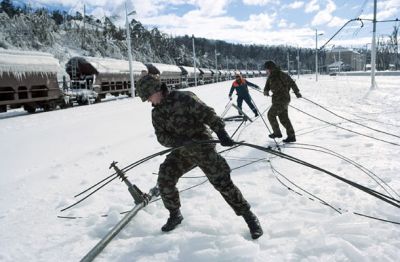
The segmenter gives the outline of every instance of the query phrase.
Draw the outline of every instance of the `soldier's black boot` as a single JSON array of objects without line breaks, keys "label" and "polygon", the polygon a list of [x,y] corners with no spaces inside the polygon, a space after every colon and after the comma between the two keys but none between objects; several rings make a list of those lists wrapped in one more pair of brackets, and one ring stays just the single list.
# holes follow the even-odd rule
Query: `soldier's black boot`
[{"label": "soldier's black boot", "polygon": [[249,228],[251,235],[252,239],[257,239],[264,234],[259,221],[255,214],[253,213],[249,210],[247,213],[243,214],[243,218],[244,218]]},{"label": "soldier's black boot", "polygon": [[296,142],[296,140],[295,136],[288,136],[287,138],[282,140],[283,142],[288,143],[292,142]]},{"label": "soldier's black boot", "polygon": [[273,133],[268,136],[271,138],[281,138],[282,136],[282,134],[280,133]]},{"label": "soldier's black boot", "polygon": [[179,209],[178,210],[170,211],[170,216],[167,221],[166,224],[162,226],[161,230],[164,232],[166,232],[170,231],[174,229],[182,222],[183,218],[183,217]]}]

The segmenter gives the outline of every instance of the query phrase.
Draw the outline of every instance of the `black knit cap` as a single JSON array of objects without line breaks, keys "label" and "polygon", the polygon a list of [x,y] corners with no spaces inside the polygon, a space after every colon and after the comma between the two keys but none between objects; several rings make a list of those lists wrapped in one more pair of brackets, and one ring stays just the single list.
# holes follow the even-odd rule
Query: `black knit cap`
[{"label": "black knit cap", "polygon": [[271,60],[267,60],[264,64],[264,68],[267,69],[271,70],[272,69],[276,68],[277,67],[275,62]]}]

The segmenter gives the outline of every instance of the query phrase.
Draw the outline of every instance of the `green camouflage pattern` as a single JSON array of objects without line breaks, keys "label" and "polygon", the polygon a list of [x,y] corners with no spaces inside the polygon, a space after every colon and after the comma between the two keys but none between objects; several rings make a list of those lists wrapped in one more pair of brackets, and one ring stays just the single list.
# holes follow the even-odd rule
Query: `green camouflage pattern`
[{"label": "green camouflage pattern", "polygon": [[[211,183],[221,194],[226,201],[233,209],[237,215],[242,215],[250,210],[250,205],[244,198],[240,191],[233,183],[230,176],[231,169],[224,158],[216,152],[215,145],[209,144],[197,144],[177,149],[171,152],[160,166],[158,180],[158,184],[164,205],[168,210],[173,211],[181,207],[178,190],[176,186],[178,179],[190,170],[197,166],[203,171]],[[215,111],[200,100],[197,96],[190,92],[172,91],[165,97],[160,104],[154,106],[152,113],[152,121],[158,141],[163,145],[167,147],[174,147],[179,146],[194,140],[207,140],[212,138],[211,133],[207,126],[211,128],[215,133],[224,128],[224,122],[216,115]]]},{"label": "green camouflage pattern", "polygon": [[143,102],[148,100],[149,97],[153,94],[157,92],[162,90],[161,86],[161,82],[156,76],[152,75],[148,74],[150,75],[145,75],[141,78],[138,81],[136,89],[136,92]]},{"label": "green camouflage pattern", "polygon": [[230,174],[231,171],[229,166],[224,158],[216,152],[214,146],[208,145],[196,145],[194,148],[180,149],[174,151],[167,156],[165,160],[160,166],[158,180],[158,184],[160,191],[161,197],[166,208],[171,211],[179,209],[181,205],[178,190],[176,186],[178,179],[191,169],[197,166],[203,171],[214,188],[219,191],[222,196],[238,216],[242,215],[250,210],[250,205],[244,198],[240,190],[236,187],[231,179]]},{"label": "green camouflage pattern", "polygon": [[295,132],[288,115],[288,103],[285,104],[281,103],[273,103],[271,107],[268,112],[268,119],[271,125],[274,134],[281,134],[281,132],[277,118],[278,117],[281,124],[285,127],[286,131],[288,137],[293,137],[295,136]]},{"label": "green camouflage pattern", "polygon": [[215,133],[224,128],[225,125],[222,119],[218,117],[213,109],[197,98],[197,96],[191,92],[185,91],[172,91],[162,101],[159,105],[155,106],[152,112],[152,120],[158,142],[166,147],[174,147],[179,146],[186,142],[193,140],[208,140],[212,138],[210,130],[206,126],[210,127]]},{"label": "green camouflage pattern", "polygon": [[267,95],[272,90],[272,105],[268,113],[268,119],[271,125],[274,134],[281,134],[277,117],[281,123],[285,128],[288,137],[295,137],[295,132],[288,115],[288,108],[290,101],[290,88],[294,91],[295,94],[299,94],[299,90],[296,84],[292,78],[287,74],[281,71],[279,68],[276,68],[271,71],[271,73],[266,82],[264,89],[264,95]]},{"label": "green camouflage pattern", "polygon": [[296,84],[292,78],[287,74],[283,72],[278,68],[272,70],[270,75],[267,80],[264,88],[264,92],[265,96],[269,91],[272,91],[272,104],[277,103],[284,104],[290,102],[290,96],[289,92],[291,88],[296,95],[300,92]]}]

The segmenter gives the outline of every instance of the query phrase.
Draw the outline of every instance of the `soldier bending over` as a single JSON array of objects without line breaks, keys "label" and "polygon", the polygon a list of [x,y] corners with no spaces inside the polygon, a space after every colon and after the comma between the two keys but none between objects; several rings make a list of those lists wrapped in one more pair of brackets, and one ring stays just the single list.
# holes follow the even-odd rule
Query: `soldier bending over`
[{"label": "soldier bending over", "polygon": [[[199,99],[194,93],[187,91],[169,91],[165,84],[161,84],[160,80],[156,77],[151,75],[146,75],[140,79],[138,83],[137,92],[143,101],[151,102],[153,106],[152,115],[152,121],[158,141],[165,147],[177,147],[188,144],[196,140],[208,140],[213,139],[207,125],[216,133],[222,146],[233,146],[233,141],[224,129],[224,123],[216,114],[214,110]],[[179,178],[197,165],[206,175],[210,182],[232,208],[237,215],[243,217],[249,227],[252,238],[257,239],[262,235],[263,231],[257,218],[250,210],[250,206],[240,191],[233,183],[230,176],[231,170],[225,159],[216,152],[215,144],[203,144],[199,143],[177,149],[171,152],[160,166],[158,176],[158,184],[163,204],[170,213],[168,220],[161,230],[165,232],[175,229],[182,221],[183,217],[180,211],[180,205],[179,193],[176,187]]]}]

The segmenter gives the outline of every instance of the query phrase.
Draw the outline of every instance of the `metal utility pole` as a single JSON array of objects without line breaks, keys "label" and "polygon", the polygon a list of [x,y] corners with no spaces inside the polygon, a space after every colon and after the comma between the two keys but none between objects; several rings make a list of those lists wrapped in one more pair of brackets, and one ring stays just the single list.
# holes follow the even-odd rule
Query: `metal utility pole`
[{"label": "metal utility pole", "polygon": [[194,35],[192,35],[192,39],[193,51],[193,57],[194,69],[195,83],[195,87],[197,87],[197,82],[196,67],[196,59],[195,48]]},{"label": "metal utility pole", "polygon": [[317,37],[318,39],[317,29],[315,29],[315,38],[316,40],[315,45],[316,43],[315,48],[315,67],[316,81],[318,81],[318,47],[317,40],[318,42]]},{"label": "metal utility pole", "polygon": [[85,23],[86,9],[84,4],[83,7],[83,28],[82,33],[83,37],[82,35],[82,40],[81,45],[83,49],[85,42]]},{"label": "metal utility pole", "polygon": [[290,76],[290,56],[288,51],[287,56],[287,65],[288,73]]},{"label": "metal utility pole", "polygon": [[341,49],[340,45],[338,49],[339,53],[338,55],[339,63],[339,75],[341,72],[341,64],[342,66],[341,61],[341,51],[340,47]]},{"label": "metal utility pole", "polygon": [[372,44],[370,43],[368,43],[364,46],[366,47],[365,51],[365,55],[364,59],[365,59],[364,67],[364,71],[367,71],[367,65],[366,67],[367,63],[367,59],[368,49],[368,45]]},{"label": "metal utility pole", "polygon": [[217,55],[216,46],[215,48],[215,63],[216,77],[216,82],[218,82],[219,74],[218,74],[217,59]]},{"label": "metal utility pole", "polygon": [[371,48],[371,85],[370,89],[372,90],[376,88],[375,74],[376,56],[376,22],[377,4],[377,0],[374,0],[374,7],[373,26],[373,32]]},{"label": "metal utility pole", "polygon": [[126,20],[126,25],[127,43],[128,49],[129,67],[130,74],[131,90],[131,94],[134,99],[135,95],[135,87],[133,71],[132,62],[133,59],[132,58],[131,46],[130,29],[128,18],[128,16],[137,13],[134,11],[128,13],[127,7],[127,3],[125,1]]},{"label": "metal utility pole", "polygon": [[299,50],[299,46],[297,49],[297,58],[296,56],[297,62],[297,72],[298,78],[299,80],[300,68],[300,61]]},{"label": "metal utility pole", "polygon": [[318,34],[317,29],[315,29],[315,42],[316,40],[315,45],[316,43],[315,48],[315,69],[316,77],[316,81],[318,81],[318,37],[319,35],[323,35],[323,33]]}]

